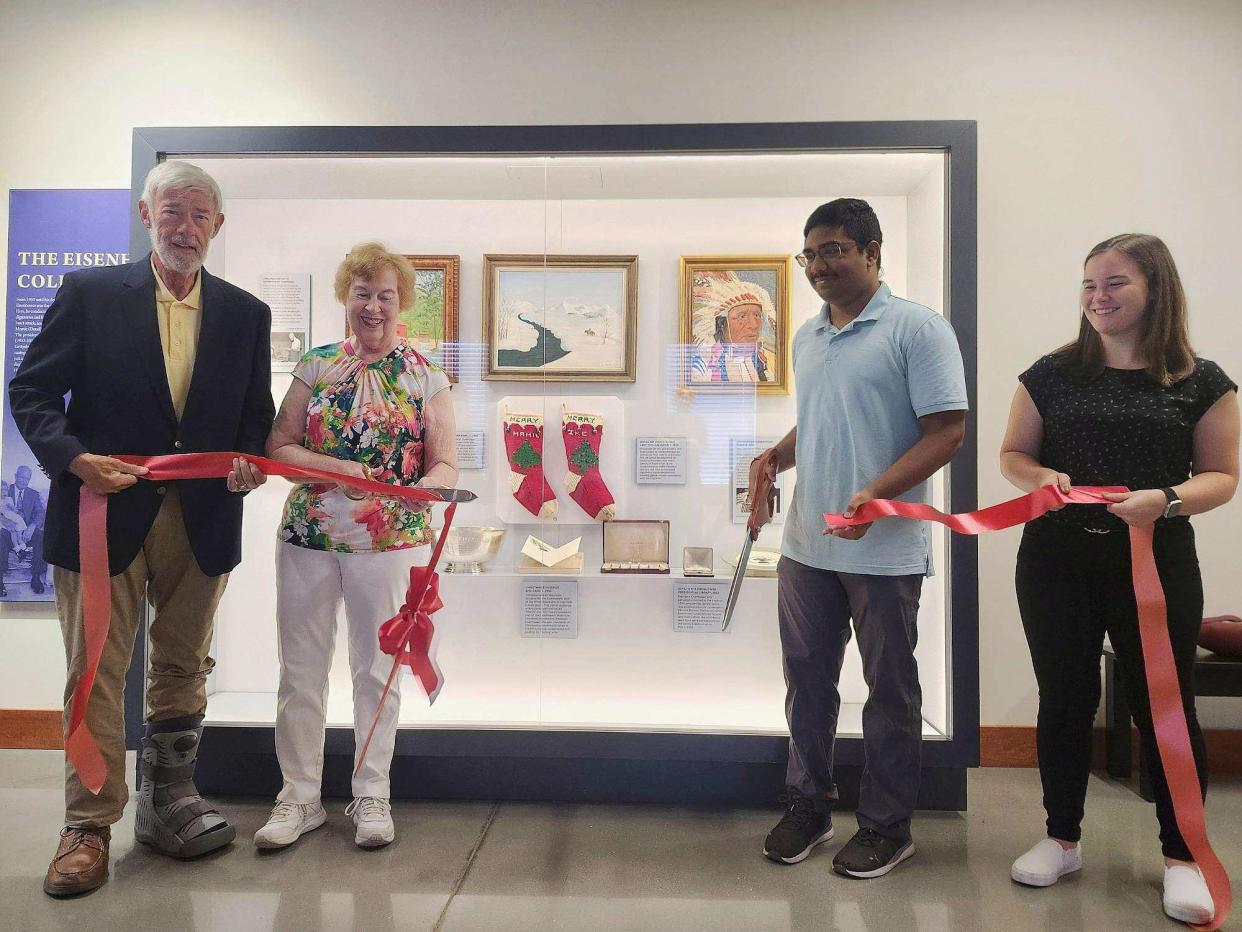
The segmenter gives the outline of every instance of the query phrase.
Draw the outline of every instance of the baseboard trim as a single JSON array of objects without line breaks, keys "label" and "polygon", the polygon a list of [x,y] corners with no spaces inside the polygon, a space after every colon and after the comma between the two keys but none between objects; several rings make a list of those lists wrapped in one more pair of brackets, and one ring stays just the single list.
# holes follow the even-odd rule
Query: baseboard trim
[{"label": "baseboard trim", "polygon": [[0,709],[0,749],[64,749],[62,711],[58,709],[47,710],[39,709]]},{"label": "baseboard trim", "polygon": [[[0,749],[63,749],[62,712],[58,710],[0,709]],[[1037,766],[1035,731],[1034,726],[980,726],[980,767],[1032,768]],[[1212,772],[1222,774],[1242,774],[1242,729],[1213,729],[1205,732]],[[1103,767],[1103,729],[1096,729],[1092,764]]]},{"label": "baseboard trim", "polygon": [[1029,726],[980,726],[980,767],[1036,768],[1037,764],[1035,729]]},{"label": "baseboard trim", "polygon": [[[1012,768],[1037,767],[1035,727],[1031,726],[980,726],[980,767],[1008,767]],[[1235,775],[1242,774],[1242,729],[1209,729],[1204,732],[1211,773]],[[1104,767],[1104,729],[1098,728],[1094,732],[1093,751],[1093,768]],[[1133,758],[1137,761],[1137,732],[1132,732],[1134,745]]]}]

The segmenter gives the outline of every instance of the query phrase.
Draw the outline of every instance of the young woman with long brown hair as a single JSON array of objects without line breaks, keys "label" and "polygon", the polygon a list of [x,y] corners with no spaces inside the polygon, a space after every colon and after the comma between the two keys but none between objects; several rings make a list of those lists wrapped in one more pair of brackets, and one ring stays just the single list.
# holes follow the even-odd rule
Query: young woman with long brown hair
[{"label": "young woman with long brown hair", "polygon": [[1204,594],[1189,517],[1229,502],[1238,484],[1239,417],[1236,385],[1215,363],[1195,356],[1189,343],[1185,297],[1177,269],[1166,245],[1154,235],[1125,234],[1100,242],[1086,257],[1081,294],[1081,318],[1078,339],[1041,359],[1020,375],[999,460],[1003,474],[1025,492],[1050,484],[1121,485],[1133,491],[1109,496],[1112,505],[1062,508],[1026,525],[1017,560],[1017,598],[1039,688],[1037,744],[1048,835],[1012,864],[1014,881],[1044,887],[1081,868],[1080,830],[1089,773],[1093,724],[1100,697],[1099,665],[1106,632],[1116,655],[1152,782],[1165,862],[1164,909],[1173,919],[1206,922],[1214,911],[1211,899],[1177,826],[1153,732],[1131,575],[1127,526],[1154,525],[1154,554],[1167,599],[1169,632],[1200,783],[1206,789],[1205,747],[1195,711],[1192,676]]}]

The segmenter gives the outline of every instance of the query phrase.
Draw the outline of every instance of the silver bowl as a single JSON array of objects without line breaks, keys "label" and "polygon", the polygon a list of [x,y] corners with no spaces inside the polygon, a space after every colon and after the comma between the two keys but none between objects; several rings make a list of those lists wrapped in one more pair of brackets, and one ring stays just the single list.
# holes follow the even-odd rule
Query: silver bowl
[{"label": "silver bowl", "polygon": [[[442,554],[444,572],[448,574],[479,574],[485,572],[484,564],[498,553],[505,531],[499,528],[470,526],[453,526],[449,531]],[[434,533],[437,540],[440,533],[438,529]]]}]

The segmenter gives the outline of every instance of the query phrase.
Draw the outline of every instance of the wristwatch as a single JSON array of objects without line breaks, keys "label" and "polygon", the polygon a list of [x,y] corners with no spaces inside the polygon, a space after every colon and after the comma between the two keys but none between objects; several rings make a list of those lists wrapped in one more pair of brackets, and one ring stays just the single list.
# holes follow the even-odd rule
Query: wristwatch
[{"label": "wristwatch", "polygon": [[1161,489],[1167,500],[1167,504],[1162,516],[1165,518],[1172,518],[1177,516],[1180,512],[1183,504],[1181,500],[1173,489],[1167,487]]}]

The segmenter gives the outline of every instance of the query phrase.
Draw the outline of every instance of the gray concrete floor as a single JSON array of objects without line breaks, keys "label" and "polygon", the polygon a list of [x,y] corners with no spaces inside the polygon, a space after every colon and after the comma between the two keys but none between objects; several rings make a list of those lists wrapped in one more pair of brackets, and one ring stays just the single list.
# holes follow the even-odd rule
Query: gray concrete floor
[{"label": "gray concrete floor", "polygon": [[[1009,862],[1041,836],[1038,776],[1034,770],[982,770],[971,772],[969,813],[919,813],[915,823],[916,856],[885,878],[857,882],[831,874],[831,856],[855,829],[851,812],[837,814],[838,837],[799,865],[784,868],[760,856],[763,837],[778,816],[777,810],[706,811],[671,807],[472,802],[397,802],[398,841],[376,852],[355,849],[344,800],[329,800],[329,823],[285,851],[259,853],[249,839],[266,818],[271,800],[221,799],[222,808],[238,829],[238,840],[228,849],[194,862],[179,863],[154,854],[132,841],[132,807],[114,830],[111,880],[93,894],[58,902],[41,893],[41,881],[61,826],[60,752],[0,751],[0,930],[86,929],[265,930],[656,930],[975,930],[1118,930],[1186,928],[1163,917],[1160,907],[1161,866],[1153,810],[1124,785],[1093,777],[1089,791],[1082,874],[1043,891],[1021,887],[1008,880]],[[1207,807],[1213,841],[1227,868],[1242,869],[1242,780],[1216,782]]]}]

